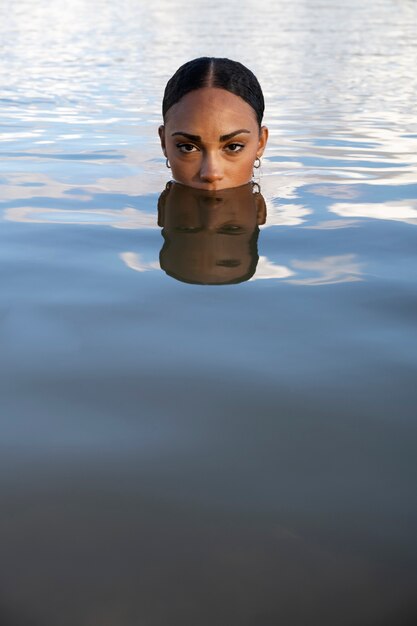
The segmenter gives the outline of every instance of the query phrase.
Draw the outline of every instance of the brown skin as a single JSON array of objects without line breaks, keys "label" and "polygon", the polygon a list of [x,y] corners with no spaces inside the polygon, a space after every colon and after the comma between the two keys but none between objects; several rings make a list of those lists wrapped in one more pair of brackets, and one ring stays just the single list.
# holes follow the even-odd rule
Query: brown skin
[{"label": "brown skin", "polygon": [[246,184],[252,179],[254,163],[257,158],[262,156],[267,142],[268,130],[265,126],[259,127],[254,109],[241,98],[225,90],[214,87],[206,87],[190,92],[168,110],[164,126],[159,126],[159,133],[162,149],[171,166],[173,179],[178,182],[191,187],[208,190],[216,190],[232,188]]},{"label": "brown skin", "polygon": [[250,242],[257,226],[264,223],[266,218],[266,204],[260,193],[253,193],[252,184],[216,192],[196,189],[173,182],[161,196],[158,205],[158,224],[163,227],[163,234],[166,241],[160,258],[162,269],[182,280],[199,283],[221,284],[234,281],[246,275],[252,263],[253,255]]}]

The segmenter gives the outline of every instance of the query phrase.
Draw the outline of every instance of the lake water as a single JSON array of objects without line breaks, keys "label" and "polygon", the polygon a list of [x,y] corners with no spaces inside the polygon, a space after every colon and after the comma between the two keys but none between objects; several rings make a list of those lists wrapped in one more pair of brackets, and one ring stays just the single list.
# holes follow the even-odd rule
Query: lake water
[{"label": "lake water", "polygon": [[[212,2],[103,0],[1,2],[0,115],[1,400],[0,443],[1,560],[0,619],[5,626],[306,626],[411,626],[417,614],[417,453],[417,119],[417,3],[412,0],[281,0]],[[257,236],[257,268],[250,280],[230,285],[198,285],[176,280],[160,268],[159,256],[165,240],[157,223],[157,202],[169,178],[157,139],[162,92],[168,78],[182,62],[203,54],[236,58],[255,71],[264,89],[270,139],[258,178],[268,215]],[[236,269],[247,246],[222,264],[223,270]],[[182,258],[182,272],[192,267]]]}]

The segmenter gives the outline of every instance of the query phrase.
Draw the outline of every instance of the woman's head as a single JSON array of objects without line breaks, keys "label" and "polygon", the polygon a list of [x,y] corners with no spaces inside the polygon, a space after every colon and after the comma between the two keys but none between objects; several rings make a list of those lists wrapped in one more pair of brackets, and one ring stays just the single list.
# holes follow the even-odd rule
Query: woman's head
[{"label": "woman's head", "polygon": [[263,154],[269,132],[262,124],[264,98],[258,81],[252,72],[240,63],[227,59],[203,57],[191,61],[180,67],[167,84],[163,101],[163,112],[164,124],[159,130],[162,148],[171,166],[174,180],[189,186],[206,189],[219,189],[239,186],[250,181],[255,160]]},{"label": "woman's head", "polygon": [[165,89],[162,108],[164,122],[170,108],[189,92],[205,87],[216,87],[230,92],[243,99],[253,108],[260,128],[261,128],[264,109],[264,97],[259,83],[255,75],[241,63],[226,58],[200,57],[186,63],[179,68],[168,82]]}]

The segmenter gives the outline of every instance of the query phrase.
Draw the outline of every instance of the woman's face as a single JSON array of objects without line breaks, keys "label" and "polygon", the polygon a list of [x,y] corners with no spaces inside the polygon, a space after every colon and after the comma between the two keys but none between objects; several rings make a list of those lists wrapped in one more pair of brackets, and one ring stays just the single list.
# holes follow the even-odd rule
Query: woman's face
[{"label": "woman's face", "polygon": [[223,89],[212,87],[205,87],[188,93],[167,112],[165,124],[159,128],[162,149],[170,164],[174,180],[185,185],[201,189],[214,190],[236,187],[248,183],[252,178],[254,161],[263,154],[268,135],[267,127],[259,128],[254,109],[241,98]]}]

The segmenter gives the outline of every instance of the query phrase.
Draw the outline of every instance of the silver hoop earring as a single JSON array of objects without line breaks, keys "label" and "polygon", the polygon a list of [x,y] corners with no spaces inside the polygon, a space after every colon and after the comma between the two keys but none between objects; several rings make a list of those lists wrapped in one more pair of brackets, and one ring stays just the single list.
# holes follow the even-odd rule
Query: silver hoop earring
[{"label": "silver hoop earring", "polygon": [[166,167],[170,169],[171,169],[171,166],[170,166],[168,158],[166,158]]},{"label": "silver hoop earring", "polygon": [[258,169],[261,165],[261,159],[258,157],[256,157],[253,167],[256,169]]}]

